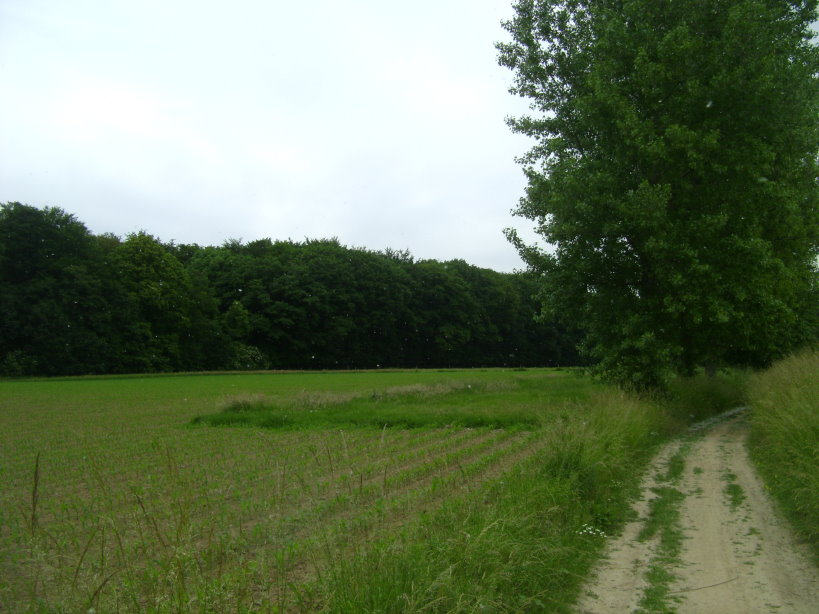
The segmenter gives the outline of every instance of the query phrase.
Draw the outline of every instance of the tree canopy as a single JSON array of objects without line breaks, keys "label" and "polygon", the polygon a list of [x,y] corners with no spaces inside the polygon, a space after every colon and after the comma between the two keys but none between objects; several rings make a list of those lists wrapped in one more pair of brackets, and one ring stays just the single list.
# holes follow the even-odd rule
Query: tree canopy
[{"label": "tree canopy", "polygon": [[16,202],[0,206],[0,375],[50,375],[242,369],[331,369],[397,367],[433,367],[546,366],[576,364],[575,342],[562,327],[548,322],[534,322],[536,285],[529,274],[504,274],[455,261],[415,260],[407,253],[388,250],[383,253],[345,247],[333,238],[301,242],[260,240],[245,244],[232,240],[219,247],[165,244],[145,231],[122,237],[92,234],[78,219],[58,208],[39,209]]},{"label": "tree canopy", "polygon": [[512,130],[532,137],[537,143],[521,160],[529,182],[516,213],[533,221],[549,248],[526,245],[513,230],[508,234],[532,269],[541,275],[545,313],[582,328],[585,350],[605,375],[635,388],[660,386],[671,373],[691,374],[698,366],[761,365],[817,337],[817,152],[819,148],[819,55],[810,26],[817,18],[816,1],[718,0],[518,0],[513,18],[504,24],[512,42],[498,44],[500,63],[514,71],[513,93],[530,99],[532,114],[508,120]]}]

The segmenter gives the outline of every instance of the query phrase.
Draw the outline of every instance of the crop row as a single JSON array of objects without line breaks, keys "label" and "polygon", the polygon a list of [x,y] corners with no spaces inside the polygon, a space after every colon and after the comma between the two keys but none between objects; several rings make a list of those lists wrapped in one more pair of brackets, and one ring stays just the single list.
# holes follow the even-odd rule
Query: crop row
[{"label": "crop row", "polygon": [[[182,433],[207,434],[201,448],[186,446],[184,456],[168,446],[153,441],[140,458],[126,445],[124,457],[134,459],[130,467],[105,462],[101,456],[88,456],[80,463],[49,466],[55,471],[48,479],[30,469],[28,479],[18,478],[15,501],[5,500],[1,546],[6,556],[5,594],[75,594],[79,600],[97,592],[96,598],[131,601],[134,609],[145,607],[165,591],[170,571],[188,574],[187,587],[218,584],[251,564],[253,580],[246,581],[259,595],[256,599],[283,599],[280,583],[292,584],[292,577],[308,578],[307,561],[315,568],[318,545],[341,536],[389,527],[409,512],[432,504],[452,488],[466,488],[503,459],[529,444],[530,434],[504,431],[435,429],[410,431],[376,430],[256,434],[251,450],[230,440],[237,437],[245,446],[254,439],[246,429],[193,429]],[[216,430],[221,437],[221,447],[209,436]],[[107,447],[106,454],[116,458],[118,450]],[[209,449],[211,462],[204,464]]]}]

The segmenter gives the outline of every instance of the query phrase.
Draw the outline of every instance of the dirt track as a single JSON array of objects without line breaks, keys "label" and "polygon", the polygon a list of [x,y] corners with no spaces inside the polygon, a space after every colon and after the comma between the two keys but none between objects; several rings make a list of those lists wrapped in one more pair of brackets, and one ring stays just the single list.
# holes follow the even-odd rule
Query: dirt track
[{"label": "dirt track", "polygon": [[[599,614],[662,611],[684,614],[740,614],[773,613],[816,614],[819,610],[819,572],[810,561],[805,550],[796,544],[768,498],[763,485],[750,464],[744,443],[747,435],[747,425],[742,415],[718,424],[691,440],[683,474],[675,486],[685,497],[679,505],[679,527],[684,532],[680,551],[673,562],[661,561],[657,538],[641,541],[637,539],[649,509],[649,501],[668,460],[681,448],[679,441],[665,448],[654,462],[643,485],[643,498],[635,506],[639,519],[629,524],[621,536],[609,544],[606,557],[598,568],[576,609],[579,614]],[[662,566],[673,576],[665,593],[665,609],[646,608],[645,591],[651,584],[645,577],[651,565]]]}]

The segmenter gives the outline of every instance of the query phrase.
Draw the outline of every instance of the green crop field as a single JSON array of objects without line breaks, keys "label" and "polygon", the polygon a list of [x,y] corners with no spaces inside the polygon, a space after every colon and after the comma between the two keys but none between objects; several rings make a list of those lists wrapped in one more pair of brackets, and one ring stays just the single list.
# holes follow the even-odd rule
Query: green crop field
[{"label": "green crop field", "polygon": [[481,604],[508,604],[505,609],[538,611],[543,604],[568,600],[557,588],[576,585],[559,574],[580,575],[602,542],[600,537],[620,522],[634,470],[670,431],[670,418],[654,405],[629,399],[571,371],[518,370],[331,373],[270,373],[0,381],[0,612],[97,612],[354,611],[365,606],[372,611],[466,611]]}]

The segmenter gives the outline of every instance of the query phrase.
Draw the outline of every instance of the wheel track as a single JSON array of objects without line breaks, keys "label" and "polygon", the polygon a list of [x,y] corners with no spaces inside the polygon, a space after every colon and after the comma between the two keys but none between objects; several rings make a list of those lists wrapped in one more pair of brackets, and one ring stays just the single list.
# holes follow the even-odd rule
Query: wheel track
[{"label": "wheel track", "polygon": [[677,564],[666,566],[673,577],[662,609],[647,608],[641,601],[648,586],[646,572],[650,565],[657,563],[656,542],[639,542],[637,537],[644,522],[656,477],[682,443],[678,441],[665,447],[654,460],[642,486],[644,497],[634,505],[639,519],[627,525],[622,535],[609,544],[605,558],[601,561],[575,610],[579,614],[606,614],[655,611],[697,614],[712,612],[723,614],[770,614],[774,613],[813,614],[819,610],[819,570],[812,564],[806,549],[797,544],[771,502],[749,459],[745,445],[748,428],[744,416],[739,415],[702,430],[693,439],[679,487],[686,499],[680,504],[680,524],[685,536]]}]

